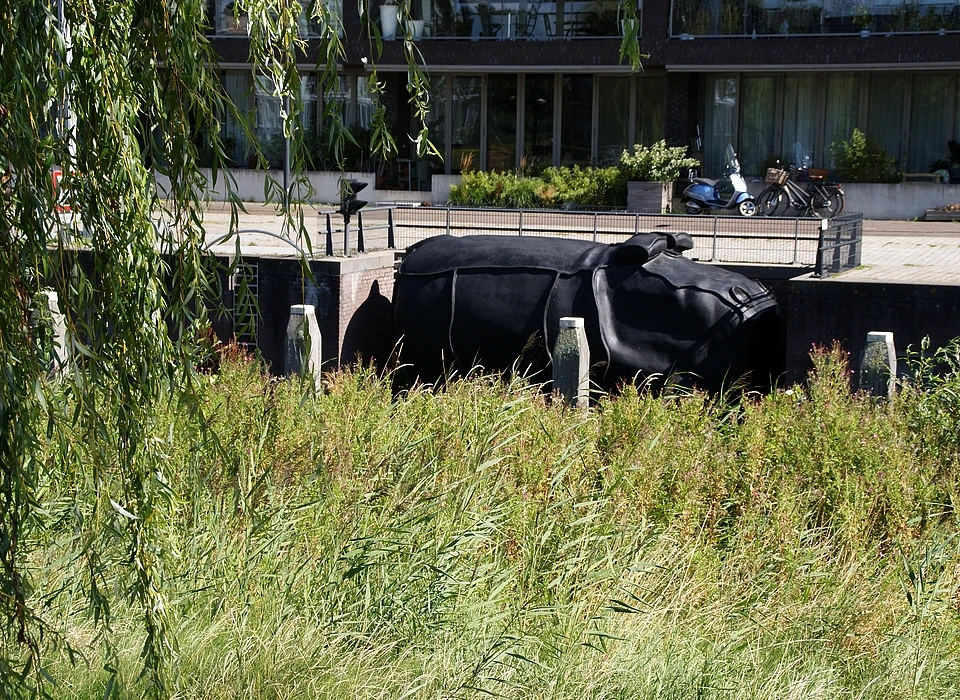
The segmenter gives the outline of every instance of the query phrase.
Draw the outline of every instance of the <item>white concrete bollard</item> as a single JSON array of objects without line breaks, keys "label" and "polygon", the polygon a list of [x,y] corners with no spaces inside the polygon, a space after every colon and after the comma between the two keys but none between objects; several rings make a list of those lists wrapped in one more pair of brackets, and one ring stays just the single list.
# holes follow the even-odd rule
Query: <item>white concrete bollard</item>
[{"label": "white concrete bollard", "polygon": [[290,315],[286,332],[285,375],[312,376],[316,390],[321,389],[321,336],[314,305],[292,305],[290,309]]},{"label": "white concrete bollard", "polygon": [[553,352],[553,386],[567,401],[572,407],[582,410],[587,410],[589,405],[589,368],[590,364],[589,351],[584,325],[584,319],[579,317],[562,317],[559,321],[559,330]]},{"label": "white concrete bollard", "polygon": [[867,340],[860,368],[859,384],[861,389],[876,396],[893,397],[895,390],[897,371],[897,363],[893,332],[870,331],[867,335]]},{"label": "white concrete bollard", "polygon": [[60,312],[58,294],[48,290],[42,290],[37,294],[34,315],[34,324],[36,328],[43,324],[47,329],[40,336],[49,339],[38,350],[46,355],[49,359],[50,364],[49,369],[50,374],[56,376],[62,375],[68,368],[70,357],[70,349],[65,316]]}]

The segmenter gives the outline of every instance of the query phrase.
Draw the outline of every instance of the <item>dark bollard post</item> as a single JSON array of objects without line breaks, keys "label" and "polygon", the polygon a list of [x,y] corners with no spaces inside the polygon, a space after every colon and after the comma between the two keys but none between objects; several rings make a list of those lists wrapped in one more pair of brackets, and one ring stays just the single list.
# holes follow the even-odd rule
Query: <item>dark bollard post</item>
[{"label": "dark bollard post", "polygon": [[559,321],[559,331],[553,353],[553,386],[555,391],[559,392],[572,407],[581,410],[587,410],[589,405],[589,348],[584,327],[584,319],[580,317],[562,317]]},{"label": "dark bollard post", "polygon": [[362,212],[357,211],[358,231],[358,253],[365,253],[364,230],[362,216]]},{"label": "dark bollard post", "polygon": [[859,383],[861,389],[876,396],[881,396],[891,398],[895,392],[897,369],[897,361],[893,333],[889,332],[872,331],[867,334],[867,341],[860,368]]},{"label": "dark bollard post", "polygon": [[334,254],[331,218],[329,212],[326,215],[326,255],[331,258]]},{"label": "dark bollard post", "polygon": [[388,226],[387,235],[388,236],[387,245],[388,249],[395,249],[394,223],[393,216],[393,208],[387,209],[388,219],[387,228]]}]

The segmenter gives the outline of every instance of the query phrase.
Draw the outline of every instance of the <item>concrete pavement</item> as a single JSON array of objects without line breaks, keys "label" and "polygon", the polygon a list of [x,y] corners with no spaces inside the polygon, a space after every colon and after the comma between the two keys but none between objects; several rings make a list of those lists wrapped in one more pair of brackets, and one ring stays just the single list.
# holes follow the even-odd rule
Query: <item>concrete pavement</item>
[{"label": "concrete pavement", "polygon": [[960,222],[891,221],[887,220],[864,220],[863,231],[863,246],[860,267],[826,279],[829,280],[898,283],[960,284]]}]

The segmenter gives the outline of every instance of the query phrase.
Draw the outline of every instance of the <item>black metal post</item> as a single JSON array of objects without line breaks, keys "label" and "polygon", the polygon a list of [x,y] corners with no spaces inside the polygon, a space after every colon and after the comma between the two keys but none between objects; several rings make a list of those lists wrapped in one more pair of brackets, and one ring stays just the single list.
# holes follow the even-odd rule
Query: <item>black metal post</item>
[{"label": "black metal post", "polygon": [[326,255],[332,257],[334,254],[331,217],[328,212],[326,215]]},{"label": "black metal post", "polygon": [[388,249],[395,249],[396,245],[395,244],[394,223],[393,216],[393,208],[387,209],[388,217],[387,245]]},{"label": "black metal post", "polygon": [[813,276],[819,278],[823,276],[823,261],[824,239],[824,232],[822,227],[819,232],[815,268]]},{"label": "black metal post", "polygon": [[357,213],[358,221],[358,253],[365,253],[364,234],[364,230],[362,216],[362,212],[358,211]]}]

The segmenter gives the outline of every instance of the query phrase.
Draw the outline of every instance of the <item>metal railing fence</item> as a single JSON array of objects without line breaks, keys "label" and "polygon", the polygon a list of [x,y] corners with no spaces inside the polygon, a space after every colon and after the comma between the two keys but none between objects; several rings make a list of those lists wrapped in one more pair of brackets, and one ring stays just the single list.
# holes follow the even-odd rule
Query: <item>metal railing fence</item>
[{"label": "metal railing fence", "polygon": [[816,277],[824,277],[858,267],[861,262],[863,227],[863,214],[853,213],[839,216],[829,220],[829,227],[821,229],[818,245],[814,273]]},{"label": "metal railing fence", "polygon": [[[436,235],[468,235],[543,236],[567,238],[614,244],[640,232],[686,232],[694,239],[694,248],[685,254],[690,258],[707,262],[809,267],[820,277],[858,265],[862,230],[862,214],[849,214],[830,220],[823,229],[824,220],[807,218],[763,218],[759,217],[666,215],[617,212],[588,212],[451,207],[378,207],[365,209],[354,219],[351,228],[356,235],[356,251],[362,252],[368,249],[405,249],[417,242]],[[327,254],[332,255],[344,232],[340,216],[326,214],[322,226],[326,233]]]}]

